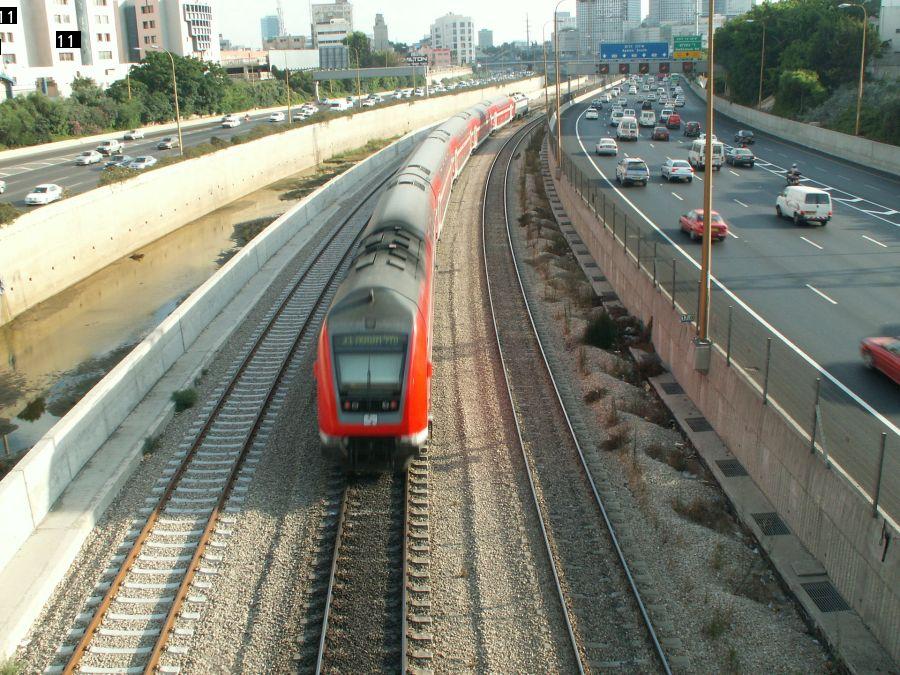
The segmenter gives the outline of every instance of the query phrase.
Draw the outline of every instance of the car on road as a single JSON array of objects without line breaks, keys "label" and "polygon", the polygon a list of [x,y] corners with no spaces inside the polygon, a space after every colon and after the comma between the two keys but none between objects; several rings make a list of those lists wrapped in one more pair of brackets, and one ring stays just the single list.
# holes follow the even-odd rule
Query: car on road
[{"label": "car on road", "polygon": [[686,137],[696,137],[700,135],[700,123],[696,121],[687,121],[684,126],[683,135]]},{"label": "car on road", "polygon": [[153,167],[157,162],[157,158],[150,156],[139,156],[132,161],[128,166],[128,168],[136,170],[142,170]]},{"label": "car on road", "polygon": [[233,128],[239,126],[241,123],[240,119],[235,115],[228,115],[223,117],[221,121],[221,126],[225,128]]},{"label": "car on road", "polygon": [[585,118],[589,120],[595,120],[599,119],[599,115],[598,111],[590,107],[585,114]]},{"label": "car on road", "polygon": [[596,146],[596,154],[600,156],[616,156],[618,151],[616,141],[612,138],[606,137],[600,139]]},{"label": "car on road", "polygon": [[132,129],[124,134],[124,140],[139,140],[145,137],[144,131],[139,129]]},{"label": "car on road", "polygon": [[361,106],[366,108],[370,107],[374,107],[376,105],[376,101],[372,99],[368,99],[363,100]]},{"label": "car on road", "polygon": [[895,383],[900,385],[900,337],[872,337],[861,340],[860,350],[863,361],[867,367],[880,371]]},{"label": "car on road", "polygon": [[[692,167],[699,169],[705,169],[705,154],[707,142],[703,133],[700,138],[693,141],[690,148],[688,156],[688,160]],[[711,153],[713,170],[719,170],[724,162],[725,152],[724,144],[716,140],[713,134]]]},{"label": "car on road", "polygon": [[[680,229],[690,235],[693,240],[698,240],[703,237],[704,229],[704,213],[703,209],[695,209],[681,216],[679,220]],[[712,224],[711,237],[715,240],[722,241],[726,238],[728,229],[727,223],[716,211],[712,211]]]},{"label": "car on road", "polygon": [[75,164],[81,166],[85,166],[98,163],[103,160],[103,156],[95,150],[91,150],[89,151],[85,151],[76,156],[75,160]]},{"label": "car on road", "polygon": [[655,126],[651,135],[651,140],[668,141],[670,140],[670,135],[669,131],[666,127],[662,126]]},{"label": "car on road", "polygon": [[645,100],[641,105],[641,110],[644,111],[652,111],[653,109],[653,105],[651,101]]},{"label": "car on road", "polygon": [[111,155],[117,152],[121,152],[123,148],[122,142],[113,139],[102,142],[96,149],[101,155]]},{"label": "car on road", "polygon": [[657,101],[658,95],[657,93],[651,92],[646,95],[646,100],[652,102],[653,102]]},{"label": "car on road", "polygon": [[126,155],[117,155],[109,160],[104,164],[104,168],[117,167],[127,167],[134,159],[133,157]]},{"label": "car on road", "polygon": [[667,118],[665,123],[667,128],[674,130],[680,129],[681,125],[681,118],[679,114],[672,112]]},{"label": "car on road", "polygon": [[616,168],[616,181],[624,186],[635,183],[646,186],[650,178],[649,169],[646,163],[643,159],[633,157],[620,159]]},{"label": "car on road", "polygon": [[31,192],[26,195],[25,200],[26,205],[45,205],[63,198],[63,188],[55,184],[42,184],[36,186]]},{"label": "car on road", "polygon": [[668,158],[662,165],[661,170],[661,177],[668,182],[675,180],[691,183],[693,178],[693,170],[689,163],[685,160]]},{"label": "car on road", "polygon": [[639,137],[639,129],[637,121],[633,116],[624,115],[619,122],[616,133],[617,138],[623,140],[630,140],[637,141]]},{"label": "car on road", "polygon": [[659,121],[664,124],[665,124],[669,116],[673,114],[674,110],[669,107],[664,107],[661,112],[659,116]]},{"label": "car on road", "polygon": [[747,148],[737,147],[731,147],[726,154],[726,163],[735,166],[746,166],[752,168],[755,162],[755,157],[752,151]]},{"label": "car on road", "polygon": [[684,107],[686,103],[684,98],[682,96],[678,96],[675,100],[675,104],[674,102],[675,107]]},{"label": "car on road", "polygon": [[755,141],[753,132],[749,130],[738,130],[734,136],[734,143],[738,145],[743,144],[754,144]]},{"label": "car on road", "polygon": [[616,104],[621,107],[623,108],[628,105],[627,98],[624,97],[620,97],[617,101]]},{"label": "car on road", "polygon": [[793,219],[795,225],[802,223],[819,223],[824,226],[831,219],[833,212],[831,197],[828,192],[817,188],[797,185],[799,186],[786,186],[776,199],[776,214],[780,217],[785,217]]},{"label": "car on road", "polygon": [[614,109],[611,113],[610,119],[609,126],[613,126],[617,127],[619,123],[624,116],[623,110],[618,109]]},{"label": "car on road", "polygon": [[653,127],[656,122],[656,117],[654,111],[650,110],[644,110],[642,109],[638,120],[641,127]]},{"label": "car on road", "polygon": [[173,149],[178,147],[178,139],[174,137],[166,137],[157,143],[157,150]]},{"label": "car on road", "polygon": [[591,101],[591,107],[602,108],[602,103],[601,99],[597,98],[596,98]]},{"label": "car on road", "polygon": [[285,112],[278,111],[271,114],[268,119],[271,122],[281,122],[285,121]]}]

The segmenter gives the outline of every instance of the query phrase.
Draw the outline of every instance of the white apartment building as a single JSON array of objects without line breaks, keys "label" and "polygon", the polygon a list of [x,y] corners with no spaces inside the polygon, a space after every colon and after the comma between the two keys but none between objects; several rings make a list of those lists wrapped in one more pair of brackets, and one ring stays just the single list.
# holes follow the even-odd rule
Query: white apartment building
[{"label": "white apartment building", "polygon": [[352,30],[351,25],[344,19],[336,18],[324,23],[320,23],[315,25],[316,31],[314,34],[314,43],[319,47],[342,45],[343,41]]},{"label": "white apartment building", "polygon": [[[336,21],[338,27],[344,27],[344,35],[341,40],[346,37],[346,33],[353,31],[353,5],[347,0],[337,0],[333,3],[318,3],[310,5],[311,13],[311,33],[314,47],[331,45],[335,44],[334,38]],[[321,46],[319,42],[320,33],[324,38]]]},{"label": "white apartment building", "polygon": [[217,17],[211,0],[120,0],[120,25],[128,38],[126,47],[123,51],[123,60],[136,61],[144,57],[149,50],[165,49],[176,55],[218,62],[221,56],[218,35]]},{"label": "white apartment building", "polygon": [[454,65],[461,65],[475,62],[475,37],[474,26],[472,18],[449,13],[435,20],[430,29],[431,47],[435,49],[450,49],[451,61]]}]

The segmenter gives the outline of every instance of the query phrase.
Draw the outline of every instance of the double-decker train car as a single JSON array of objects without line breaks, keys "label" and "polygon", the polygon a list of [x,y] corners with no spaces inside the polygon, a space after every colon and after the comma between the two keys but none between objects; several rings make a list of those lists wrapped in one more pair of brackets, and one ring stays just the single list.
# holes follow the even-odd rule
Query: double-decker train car
[{"label": "double-decker train car", "polygon": [[317,387],[319,432],[324,452],[350,468],[403,468],[428,442],[430,435],[433,270],[435,250],[449,202],[451,186],[476,148],[494,131],[508,124],[516,116],[516,102],[511,96],[485,101],[457,114],[431,131],[389,181],[363,233],[348,273],[338,289],[321,327],[314,371]]}]

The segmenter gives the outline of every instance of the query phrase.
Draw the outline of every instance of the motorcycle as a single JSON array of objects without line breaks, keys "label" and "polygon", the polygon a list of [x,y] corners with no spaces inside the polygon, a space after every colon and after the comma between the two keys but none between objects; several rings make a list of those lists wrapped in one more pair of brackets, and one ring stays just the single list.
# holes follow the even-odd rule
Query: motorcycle
[{"label": "motorcycle", "polygon": [[787,185],[792,186],[799,185],[801,176],[800,172],[788,172],[786,175],[786,181]]}]

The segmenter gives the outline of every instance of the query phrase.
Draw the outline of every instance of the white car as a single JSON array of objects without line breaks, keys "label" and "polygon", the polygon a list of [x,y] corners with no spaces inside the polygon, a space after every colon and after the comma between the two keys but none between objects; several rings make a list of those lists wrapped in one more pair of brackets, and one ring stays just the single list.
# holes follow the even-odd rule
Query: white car
[{"label": "white car", "polygon": [[377,104],[376,103],[373,99],[366,99],[362,101],[362,107],[367,107],[365,108],[373,107]]},{"label": "white car", "polygon": [[139,156],[127,166],[129,169],[138,170],[143,170],[152,167],[157,163],[157,159],[152,156]]},{"label": "white car", "polygon": [[617,156],[618,148],[615,140],[611,138],[608,137],[600,139],[596,146],[596,155],[608,155]]},{"label": "white car", "polygon": [[103,142],[95,149],[100,153],[104,155],[110,155],[119,152],[124,148],[121,142],[115,139],[111,139]]},{"label": "white car", "polygon": [[685,160],[675,159],[668,158],[663,164],[661,168],[661,177],[670,182],[674,180],[683,180],[691,184],[693,176],[693,170],[689,162]]},{"label": "white car", "polygon": [[125,133],[124,138],[126,140],[135,140],[144,139],[145,135],[143,130],[138,129],[134,129]]},{"label": "white car", "polygon": [[284,112],[275,112],[271,114],[268,118],[270,122],[281,122],[285,121],[285,116]]},{"label": "white car", "polygon": [[223,117],[221,122],[221,126],[227,128],[233,128],[238,126],[242,123],[238,117],[233,115]]},{"label": "white car", "polygon": [[103,159],[103,155],[94,150],[92,150],[83,152],[76,156],[75,161],[75,165],[84,166],[101,162]]},{"label": "white car", "polygon": [[25,198],[26,205],[45,205],[63,198],[63,188],[55,184],[42,184],[35,187]]},{"label": "white car", "polygon": [[685,106],[685,100],[683,97],[680,97],[676,98],[674,103],[675,107],[681,107]]},{"label": "white car", "polygon": [[591,108],[587,110],[585,115],[585,119],[591,120],[595,120],[599,119],[599,112],[595,109]]},{"label": "white car", "polygon": [[829,193],[817,188],[806,186],[786,186],[776,198],[776,214],[780,217],[785,217],[793,219],[795,225],[817,223],[823,226],[827,224],[833,215],[833,207]]}]

